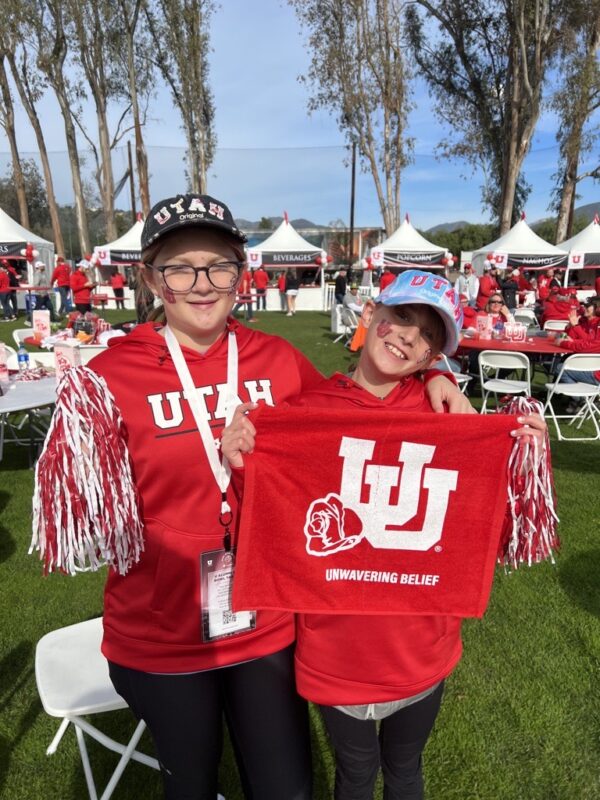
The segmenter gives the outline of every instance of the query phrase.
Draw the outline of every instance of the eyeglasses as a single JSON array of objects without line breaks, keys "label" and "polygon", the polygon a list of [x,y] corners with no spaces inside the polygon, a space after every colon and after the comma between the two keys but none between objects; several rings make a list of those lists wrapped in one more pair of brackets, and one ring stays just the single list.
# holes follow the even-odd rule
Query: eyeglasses
[{"label": "eyeglasses", "polygon": [[502,304],[503,301],[501,300],[489,300],[490,304]]},{"label": "eyeglasses", "polygon": [[191,291],[197,283],[199,273],[204,272],[209,282],[217,290],[227,290],[234,287],[244,265],[244,261],[222,261],[206,267],[197,267],[186,265],[176,265],[155,266],[147,263],[146,266],[160,272],[166,286],[171,292],[184,294]]}]

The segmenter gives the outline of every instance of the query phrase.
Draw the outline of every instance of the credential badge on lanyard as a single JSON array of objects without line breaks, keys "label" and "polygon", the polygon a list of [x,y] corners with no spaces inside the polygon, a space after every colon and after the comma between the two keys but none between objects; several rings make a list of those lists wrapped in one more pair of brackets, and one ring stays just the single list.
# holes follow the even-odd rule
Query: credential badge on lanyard
[{"label": "credential badge on lanyard", "polygon": [[[202,634],[204,641],[210,641],[253,629],[256,623],[256,612],[233,612],[231,606],[231,591],[234,573],[235,551],[231,545],[231,525],[233,517],[231,508],[227,500],[227,491],[231,476],[230,466],[226,458],[220,456],[209,424],[201,408],[196,389],[179,343],[170,328],[166,325],[165,334],[166,343],[198,429],[211,470],[221,494],[221,505],[219,521],[224,530],[223,550],[202,554],[200,567],[201,571]],[[229,426],[238,400],[237,388],[238,378],[238,352],[235,331],[230,331],[228,335],[227,380],[227,397],[225,405],[225,424]]]}]

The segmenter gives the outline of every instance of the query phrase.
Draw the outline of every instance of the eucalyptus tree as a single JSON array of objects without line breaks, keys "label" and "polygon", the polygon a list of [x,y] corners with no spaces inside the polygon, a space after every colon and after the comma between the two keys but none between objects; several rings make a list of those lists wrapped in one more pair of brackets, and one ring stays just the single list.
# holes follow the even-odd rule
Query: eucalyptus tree
[{"label": "eucalyptus tree", "polygon": [[53,90],[60,109],[64,127],[72,181],[76,215],[77,230],[80,250],[83,254],[91,249],[80,160],[76,131],[72,110],[77,106],[77,96],[78,88],[68,76],[69,52],[69,31],[71,24],[67,6],[67,0],[20,0],[31,10],[28,17],[32,35],[28,45],[34,48],[38,68]]},{"label": "eucalyptus tree", "polygon": [[600,35],[600,0],[586,0],[582,2],[573,0],[567,34],[561,50],[561,59],[558,73],[559,87],[553,95],[551,104],[559,119],[557,135],[560,149],[559,169],[556,175],[555,206],[557,211],[556,242],[560,243],[572,235],[573,215],[577,185],[581,180],[591,177],[600,180],[600,159],[591,169],[580,172],[580,163],[582,156],[597,149],[600,130],[598,125],[590,124],[591,117],[600,107],[600,65],[599,61]]},{"label": "eucalyptus tree", "polygon": [[11,168],[19,209],[20,222],[24,227],[29,228],[29,219],[26,187],[17,140],[15,124],[14,105],[5,65],[6,53],[4,46],[0,43],[0,126],[4,129],[9,145],[11,153]]},{"label": "eucalyptus tree", "polygon": [[407,68],[404,55],[401,0],[288,0],[308,36],[308,46],[312,54],[309,70],[301,79],[311,92],[308,108],[312,112],[322,108],[335,116],[339,127],[349,143],[356,145],[363,169],[371,172],[385,228],[388,234],[398,227],[400,220],[400,200],[401,172],[409,161],[412,142],[406,135],[407,114],[409,110],[409,94]]},{"label": "eucalyptus tree", "polygon": [[441,146],[442,153],[449,157],[461,157],[484,169],[487,179],[483,191],[483,200],[498,220],[501,234],[505,233],[516,219],[530,191],[521,172],[542,107],[542,95],[548,70],[564,36],[570,0],[489,0],[485,4],[475,0],[414,0],[407,6],[407,22],[413,58],[437,102],[435,114],[447,125],[448,134]]},{"label": "eucalyptus tree", "polygon": [[214,102],[209,84],[210,20],[215,8],[214,0],[144,0],[144,10],[152,42],[155,63],[163,80],[170,89],[173,102],[180,114],[187,144],[188,172],[191,191],[204,193],[207,189],[207,171],[214,157],[216,145],[216,135],[214,129]]},{"label": "eucalyptus tree", "polygon": [[5,9],[4,24],[0,32],[0,45],[5,52],[7,62],[22,105],[27,115],[35,135],[44,179],[46,201],[52,229],[53,240],[58,253],[64,253],[64,245],[51,168],[42,125],[38,111],[38,104],[48,88],[47,78],[39,69],[36,63],[33,32],[30,23],[30,4],[21,0],[5,0]]}]

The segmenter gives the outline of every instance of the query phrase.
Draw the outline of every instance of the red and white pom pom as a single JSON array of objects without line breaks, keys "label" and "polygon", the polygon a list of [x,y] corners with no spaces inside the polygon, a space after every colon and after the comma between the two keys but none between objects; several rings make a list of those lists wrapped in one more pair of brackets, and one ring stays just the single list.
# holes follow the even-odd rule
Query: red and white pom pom
[{"label": "red and white pom pom", "polygon": [[80,571],[94,571],[106,563],[123,575],[138,560],[143,549],[143,530],[127,447],[123,435],[123,420],[104,379],[85,366],[68,369],[59,386],[55,412],[42,454],[36,465],[36,481],[33,502],[33,534],[30,552],[39,549],[46,573],[59,569],[72,575]]},{"label": "red and white pom pom", "polygon": [[[560,546],[557,530],[556,500],[550,454],[549,438],[547,431],[541,447],[533,436],[530,442],[517,438],[508,462],[508,506],[499,546],[498,559],[507,566],[517,568],[519,564],[526,563],[530,565],[547,559],[554,563],[554,553]],[[535,399],[522,397],[514,397],[499,409],[499,413],[521,416],[536,413],[543,415],[543,406]]]}]

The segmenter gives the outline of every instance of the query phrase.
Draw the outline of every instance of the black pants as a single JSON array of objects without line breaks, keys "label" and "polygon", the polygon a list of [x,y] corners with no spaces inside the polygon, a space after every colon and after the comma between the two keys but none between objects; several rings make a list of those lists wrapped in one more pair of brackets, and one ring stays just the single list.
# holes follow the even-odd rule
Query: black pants
[{"label": "black pants", "polygon": [[217,800],[217,773],[222,747],[222,717],[224,712],[235,752],[245,797],[251,800],[311,800],[311,761],[307,705],[295,692],[293,669],[293,646],[274,654],[234,666],[186,675],[156,675],[137,671],[110,663],[110,676],[117,691],[126,701],[138,719],[144,719],[154,740],[163,778],[166,800]]},{"label": "black pants", "polygon": [[91,303],[75,303],[75,308],[82,314],[84,314],[88,312],[91,312],[92,308]]},{"label": "black pants", "polygon": [[124,302],[124,288],[114,288],[113,291],[115,299],[117,309],[125,309]]},{"label": "black pants", "polygon": [[266,311],[266,289],[256,289],[257,307],[257,311],[261,310],[261,308]]},{"label": "black pants", "polygon": [[421,700],[400,710],[381,721],[378,734],[376,720],[358,720],[330,706],[321,706],[321,712],[336,754],[335,800],[372,800],[378,770],[381,765],[384,781],[384,800],[421,800],[423,796],[422,753],[435,721],[441,702],[444,687],[442,683],[433,693]]}]

